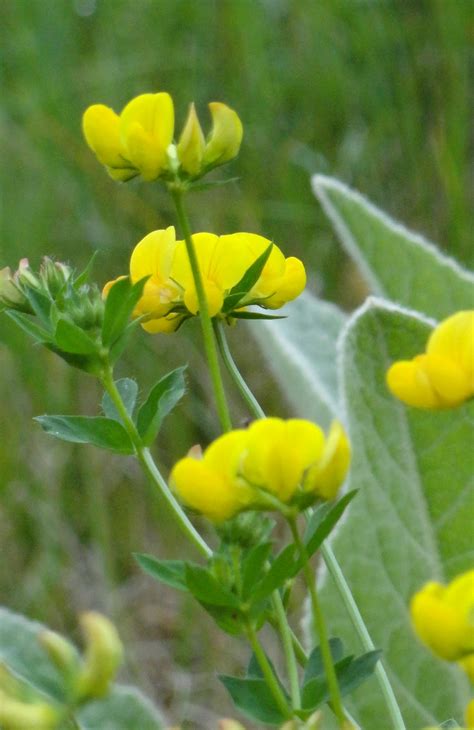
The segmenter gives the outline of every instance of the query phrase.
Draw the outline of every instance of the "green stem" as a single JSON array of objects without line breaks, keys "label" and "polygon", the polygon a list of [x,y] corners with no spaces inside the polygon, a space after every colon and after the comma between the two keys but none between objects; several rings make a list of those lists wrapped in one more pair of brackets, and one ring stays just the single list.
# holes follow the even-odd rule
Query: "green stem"
[{"label": "green stem", "polygon": [[177,216],[184,238],[187,252],[197,294],[199,309],[199,318],[201,323],[204,345],[215,396],[217,410],[222,430],[227,431],[231,430],[232,426],[220,369],[215,339],[205,291],[195,248],[187,215],[183,203],[183,191],[174,189],[171,193],[175,205]]},{"label": "green stem", "polygon": [[340,727],[344,727],[345,717],[344,710],[338,682],[332,656],[323,612],[317,594],[314,577],[312,573],[306,548],[300,537],[297,525],[295,518],[287,518],[296,545],[303,563],[303,570],[311,602],[314,621],[314,627],[317,632],[324,667],[329,689],[332,707],[335,714],[338,720]]},{"label": "green stem", "polygon": [[263,410],[239,371],[230,351],[225,334],[224,328],[222,322],[214,319],[214,329],[220,353],[224,363],[229,373],[233,379],[243,398],[247,404],[252,414],[258,419],[264,418],[265,414]]},{"label": "green stem", "polygon": [[272,595],[272,600],[277,616],[278,625],[281,638],[286,661],[288,676],[290,684],[290,691],[292,703],[292,708],[297,710],[301,708],[301,699],[298,672],[292,633],[289,625],[281,596],[277,589]]},{"label": "green stem", "polygon": [[[321,547],[321,552],[328,570],[334,581],[343,602],[357,632],[361,642],[366,651],[373,651],[375,647],[361,615],[358,607],[343,573],[330,545],[325,541]],[[397,730],[407,730],[393,690],[382,662],[380,660],[376,663],[375,673],[384,696],[389,712],[393,726]]]},{"label": "green stem", "polygon": [[284,694],[264,651],[258,639],[257,633],[250,622],[247,625],[247,635],[253,651],[262,671],[266,683],[271,692],[280,711],[286,719],[291,719],[293,713],[291,712]]},{"label": "green stem", "polygon": [[124,404],[113,378],[112,368],[106,368],[102,376],[102,383],[115,406],[125,428],[134,447],[136,456],[143,469],[164,499],[175,519],[182,531],[206,558],[212,557],[212,551],[194,527],[173,495],[155,463],[149,449],[144,446],[135,425]]}]

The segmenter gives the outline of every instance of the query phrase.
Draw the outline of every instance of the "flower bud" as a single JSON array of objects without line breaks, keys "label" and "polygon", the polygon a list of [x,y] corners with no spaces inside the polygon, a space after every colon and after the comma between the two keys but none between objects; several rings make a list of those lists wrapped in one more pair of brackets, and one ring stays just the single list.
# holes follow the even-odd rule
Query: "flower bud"
[{"label": "flower bud", "polygon": [[63,263],[54,261],[50,258],[45,256],[42,261],[39,272],[41,282],[45,288],[51,295],[54,299],[63,289],[65,284],[72,275],[72,269]]},{"label": "flower bud", "polygon": [[15,278],[17,282],[21,285],[28,286],[34,289],[41,289],[41,283],[39,279],[30,268],[28,258],[22,258],[19,263],[19,268],[15,274]]},{"label": "flower bud", "polygon": [[15,309],[27,313],[32,313],[32,310],[25,296],[19,287],[16,282],[16,277],[13,276],[9,266],[0,270],[0,305],[1,305],[9,309]]},{"label": "flower bud", "polygon": [[114,626],[105,616],[95,612],[89,612],[81,615],[80,622],[85,638],[86,647],[83,665],[78,675],[76,688],[78,699],[103,697],[108,692],[110,684],[114,679],[123,657],[123,649],[120,639]]},{"label": "flower bud", "polygon": [[242,724],[237,721],[230,719],[221,719],[218,724],[218,730],[246,730]]},{"label": "flower bud", "polygon": [[62,674],[69,677],[76,672],[79,666],[79,658],[75,647],[67,640],[57,633],[49,630],[45,630],[40,633],[38,637],[39,642],[46,652],[49,658]]},{"label": "flower bud", "polygon": [[207,142],[204,154],[204,164],[208,166],[216,166],[224,163],[236,157],[239,151],[243,135],[243,129],[241,121],[236,112],[225,104],[218,102],[213,102],[208,105],[212,116],[213,125],[210,136]]},{"label": "flower bud", "polygon": [[86,330],[90,330],[101,326],[103,318],[104,306],[104,302],[99,290],[94,287],[86,287],[79,295],[75,301],[66,301],[65,311],[76,325],[82,329]]},{"label": "flower bud", "polygon": [[28,700],[32,695],[28,685],[26,685],[3,661],[0,665],[0,697],[2,693],[10,696],[10,698],[20,700]]},{"label": "flower bud", "polygon": [[4,730],[47,730],[53,730],[58,726],[60,719],[58,711],[53,707],[44,702],[25,703],[12,698],[7,694],[0,690],[0,727]]},{"label": "flower bud", "polygon": [[183,170],[191,175],[197,175],[201,171],[205,148],[206,146],[204,136],[195,108],[194,103],[191,103],[188,116],[177,147],[178,156]]}]

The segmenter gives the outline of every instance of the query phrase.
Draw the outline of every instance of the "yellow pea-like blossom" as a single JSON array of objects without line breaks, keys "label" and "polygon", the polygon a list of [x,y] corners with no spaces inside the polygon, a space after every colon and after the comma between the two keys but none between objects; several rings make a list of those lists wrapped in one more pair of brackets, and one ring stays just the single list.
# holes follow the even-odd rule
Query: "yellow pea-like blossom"
[{"label": "yellow pea-like blossom", "polygon": [[234,430],[219,437],[205,450],[201,459],[188,456],[177,462],[171,473],[170,480],[174,490],[181,501],[187,506],[200,512],[215,522],[220,522],[230,518],[252,502],[252,490],[239,476],[240,461],[247,441],[247,432],[243,430]]},{"label": "yellow pea-like blossom", "polygon": [[[218,236],[208,233],[197,233],[192,236],[207,298],[210,315],[215,316],[220,312],[225,296],[242,278],[247,270],[272,242],[259,235],[248,233],[240,233]],[[273,245],[270,255],[257,282],[239,303],[239,307],[254,303],[266,308],[278,307],[295,298],[303,291],[306,283],[306,277],[303,264],[297,259],[286,259],[278,247]],[[172,276],[180,284],[184,291],[184,303],[191,314],[198,313],[198,298],[184,241],[178,242]],[[298,262],[295,275],[293,262]]]},{"label": "yellow pea-like blossom", "polygon": [[393,364],[387,372],[387,384],[392,393],[401,400],[411,406],[430,409],[443,409],[457,406],[474,396],[474,310],[458,312],[445,320],[436,327],[429,338],[425,352],[408,361],[400,361]]},{"label": "yellow pea-like blossom", "polygon": [[232,431],[223,435],[211,444],[200,460],[187,455],[176,464],[171,473],[171,482],[178,497],[186,505],[199,511],[212,520],[218,522],[228,519],[244,509],[278,509],[280,505],[292,503],[293,499],[311,492],[315,498],[330,499],[334,498],[346,475],[349,463],[349,447],[347,439],[339,423],[332,426],[328,440],[318,425],[302,419],[265,418],[252,423],[248,429]]},{"label": "yellow pea-like blossom", "polygon": [[156,94],[143,94],[136,97],[129,102],[119,115],[106,105],[98,104],[88,107],[83,116],[83,130],[86,141],[100,162],[105,165],[112,178],[125,182],[138,175],[147,181],[156,180],[167,168],[167,150],[173,140],[174,130],[174,111],[173,102],[169,94],[161,92]]},{"label": "yellow pea-like blossom", "polygon": [[414,628],[421,641],[425,644],[439,657],[448,661],[466,662],[470,663],[474,657],[474,569],[458,576],[449,584],[445,586],[436,582],[429,582],[416,593],[411,600],[410,611]]},{"label": "yellow pea-like blossom", "polygon": [[[240,281],[248,269],[268,247],[273,247],[257,282],[238,302],[238,307],[244,307],[248,304],[257,304],[264,308],[278,306],[298,296],[304,288],[306,281],[304,266],[298,259],[290,258],[286,259],[280,249],[264,237],[248,233],[239,233],[220,236],[204,232],[193,235],[193,242],[200,270],[210,316],[232,317],[232,312],[222,312],[225,298]],[[134,316],[142,316],[142,326],[149,332],[172,332],[181,324],[183,318],[198,314],[199,309],[198,298],[193,275],[184,241],[176,241],[174,227],[163,230],[153,231],[138,243],[132,254],[130,262],[130,275],[132,284],[148,276],[142,296],[134,311]],[[103,293],[106,297],[114,281],[106,283]]]},{"label": "yellow pea-like blossom", "polygon": [[209,170],[232,159],[238,154],[243,136],[242,124],[236,112],[225,104],[213,101],[209,105],[212,118],[212,129],[206,142],[193,103],[176,147],[174,147],[174,107],[172,97],[166,92],[142,94],[132,99],[119,114],[103,104],[94,104],[85,110],[82,122],[84,136],[87,143],[113,179],[125,182],[139,175],[147,182],[162,177],[168,180],[189,180],[200,176]]}]

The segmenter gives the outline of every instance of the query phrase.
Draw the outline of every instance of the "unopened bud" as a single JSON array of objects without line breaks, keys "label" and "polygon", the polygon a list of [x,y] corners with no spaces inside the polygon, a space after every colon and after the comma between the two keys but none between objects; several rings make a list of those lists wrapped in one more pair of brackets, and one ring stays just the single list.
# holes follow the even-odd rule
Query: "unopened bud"
[{"label": "unopened bud", "polygon": [[40,633],[38,637],[39,642],[46,652],[49,658],[61,673],[67,677],[71,677],[79,669],[79,659],[78,654],[74,646],[67,640],[57,633],[49,630],[45,630]]},{"label": "unopened bud", "polygon": [[218,730],[246,730],[244,726],[240,723],[232,719],[221,719],[218,724]]},{"label": "unopened bud", "polygon": [[25,285],[31,287],[38,290],[41,286],[40,282],[38,278],[31,269],[27,257],[20,260],[18,269],[15,274],[15,278],[20,285]]},{"label": "unopened bud", "polygon": [[53,707],[43,702],[27,703],[16,700],[0,690],[0,727],[4,730],[47,730],[54,730],[58,725],[60,720],[60,716],[57,710]]},{"label": "unopened bud", "polygon": [[89,612],[81,615],[80,622],[84,634],[86,646],[83,665],[78,675],[76,688],[78,699],[90,697],[101,697],[108,693],[110,684],[114,679],[123,656],[123,648],[117,632],[113,624],[104,616],[95,612]]},{"label": "unopened bud", "polygon": [[26,700],[33,696],[29,690],[29,686],[22,681],[3,661],[0,665],[0,697],[4,694],[10,696],[10,698],[18,700]]},{"label": "unopened bud", "polygon": [[44,257],[39,272],[41,281],[45,289],[48,290],[52,297],[54,298],[63,290],[64,286],[71,276],[73,271],[64,263],[54,261],[48,257]]},{"label": "unopened bud", "polygon": [[14,309],[28,313],[32,313],[32,310],[26,298],[17,284],[9,266],[0,270],[0,305],[2,305],[9,309]]},{"label": "unopened bud", "polygon": [[204,164],[210,166],[216,166],[224,163],[236,157],[239,151],[243,135],[243,129],[241,121],[237,114],[234,110],[222,103],[218,102],[213,102],[208,105],[212,116],[213,126],[206,146],[204,156]]},{"label": "unopened bud", "polygon": [[193,103],[190,107],[187,119],[180,138],[177,148],[178,156],[183,170],[191,175],[196,175],[201,171],[204,153],[206,145],[203,132]]},{"label": "unopened bud", "polygon": [[100,327],[103,319],[104,303],[100,293],[96,288],[89,288],[85,291],[81,292],[78,300],[74,302],[68,302],[65,307],[65,310],[75,324],[82,329],[89,330]]}]

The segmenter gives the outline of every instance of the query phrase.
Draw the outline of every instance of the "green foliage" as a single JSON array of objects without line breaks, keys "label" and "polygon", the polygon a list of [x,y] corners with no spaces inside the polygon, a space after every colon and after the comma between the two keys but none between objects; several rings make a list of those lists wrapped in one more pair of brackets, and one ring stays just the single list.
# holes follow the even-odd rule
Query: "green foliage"
[{"label": "green foliage", "polygon": [[124,454],[130,454],[134,451],[133,446],[126,431],[120,423],[112,418],[75,416],[47,415],[34,418],[42,427],[45,432],[59,439],[75,443],[88,443],[100,448]]},{"label": "green foliage", "polygon": [[241,678],[222,675],[218,678],[226,688],[230,695],[236,707],[248,717],[255,720],[265,723],[267,725],[279,725],[287,719],[275,705],[275,701],[264,679],[252,677]]},{"label": "green foliage", "polygon": [[146,277],[133,285],[129,278],[125,277],[116,281],[112,286],[109,291],[106,298],[102,328],[102,341],[104,346],[109,347],[113,346],[122,337],[134,309],[142,294],[146,281]]},{"label": "green foliage", "polygon": [[[57,707],[67,702],[69,690],[66,680],[48,658],[38,640],[40,635],[46,629],[43,625],[28,620],[21,616],[0,607],[0,661],[13,671],[19,681],[24,682],[31,697],[39,698]],[[78,730],[129,730],[134,727],[144,730],[162,730],[163,726],[161,718],[154,707],[141,693],[130,687],[115,685],[105,697],[88,702],[74,712]],[[58,730],[66,730],[71,726],[65,721]]]},{"label": "green foliage", "polygon": [[255,323],[252,330],[257,346],[261,348],[265,356],[266,364],[275,376],[280,386],[282,397],[290,401],[293,415],[312,420],[326,427],[339,411],[337,372],[335,367],[337,339],[346,320],[345,315],[335,306],[318,299],[306,291],[297,300],[286,305],[283,311],[287,315],[287,319],[270,323]]},{"label": "green foliage", "polygon": [[187,366],[183,366],[172,371],[159,380],[157,384],[153,387],[138,413],[137,420],[137,429],[144,443],[148,445],[154,441],[164,419],[184,396],[186,389],[184,374]]},{"label": "green foliage", "polygon": [[[474,517],[470,488],[470,466],[466,457],[473,439],[473,404],[445,412],[425,412],[407,408],[390,395],[384,381],[385,372],[392,361],[423,350],[430,328],[421,318],[372,301],[354,316],[345,333],[341,348],[341,374],[350,435],[354,454],[349,483],[360,488],[359,496],[333,540],[333,546],[373,639],[384,651],[384,659],[409,728],[432,724],[450,707],[459,714],[468,698],[466,684],[459,670],[435,659],[414,638],[407,609],[411,596],[427,580],[444,580],[469,567],[472,562],[472,543],[469,527]],[[335,587],[328,580],[324,587],[324,606],[334,632],[353,646],[353,633]],[[384,716],[383,698],[375,691],[368,697],[358,697],[357,705],[364,728],[378,730],[376,718]]]},{"label": "green foliage", "polygon": [[247,270],[239,282],[231,289],[224,302],[222,309],[223,313],[230,313],[248,293],[257,282],[270,255],[274,244],[272,242],[265,250],[253,263]]},{"label": "green foliage", "polygon": [[[114,382],[120,395],[124,406],[129,415],[133,420],[133,417],[137,401],[138,393],[138,385],[136,381],[130,378],[122,378]],[[102,410],[107,418],[116,420],[120,422],[122,420],[109,394],[105,392],[102,399]]]},{"label": "green foliage", "polygon": [[472,307],[473,298],[474,276],[460,267],[457,263],[443,255],[434,245],[395,222],[358,193],[351,190],[335,179],[318,175],[313,178],[313,189],[346,250],[354,259],[366,277],[373,293],[384,296],[407,307],[415,309],[437,319],[445,318],[456,311]]}]

